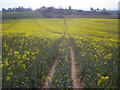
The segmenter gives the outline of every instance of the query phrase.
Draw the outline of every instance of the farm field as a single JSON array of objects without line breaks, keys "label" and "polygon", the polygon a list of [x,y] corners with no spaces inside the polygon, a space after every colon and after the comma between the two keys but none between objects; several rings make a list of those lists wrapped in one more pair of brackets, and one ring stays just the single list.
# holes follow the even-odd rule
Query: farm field
[{"label": "farm field", "polygon": [[[108,19],[86,18],[60,18],[62,19],[54,18],[48,19],[25,19],[3,20],[2,27],[2,66],[1,64],[2,70],[2,87],[5,88],[44,88],[42,87],[49,88],[117,88],[118,80],[118,43],[119,45],[118,38],[118,19]],[[76,70],[76,73],[72,72]],[[77,82],[77,84],[74,83]]]}]

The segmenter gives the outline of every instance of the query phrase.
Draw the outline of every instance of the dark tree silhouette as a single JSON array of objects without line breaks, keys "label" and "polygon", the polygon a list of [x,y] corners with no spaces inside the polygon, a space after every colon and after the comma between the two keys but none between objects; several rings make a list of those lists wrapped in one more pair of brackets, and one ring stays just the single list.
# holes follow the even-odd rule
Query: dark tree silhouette
[{"label": "dark tree silhouette", "polygon": [[100,10],[98,7],[96,10]]},{"label": "dark tree silhouette", "polygon": [[68,10],[71,10],[71,6],[67,7],[70,9]]},{"label": "dark tree silhouette", "polygon": [[93,11],[93,8],[91,6],[90,10]]}]

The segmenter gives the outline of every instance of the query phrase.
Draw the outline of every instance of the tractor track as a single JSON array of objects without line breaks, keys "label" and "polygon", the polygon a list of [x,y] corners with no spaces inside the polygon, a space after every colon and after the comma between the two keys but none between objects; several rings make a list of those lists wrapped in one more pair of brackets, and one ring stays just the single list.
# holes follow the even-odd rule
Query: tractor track
[{"label": "tractor track", "polygon": [[45,83],[43,87],[44,88],[50,88],[50,84],[52,83],[52,78],[54,77],[55,69],[57,65],[57,60],[55,60],[54,64],[50,70],[45,81]]},{"label": "tractor track", "polygon": [[52,33],[63,34],[63,33],[52,31],[51,29],[47,28],[46,28],[41,25],[35,20],[33,18],[33,22],[39,27],[45,30],[52,32]]},{"label": "tractor track", "polygon": [[[73,89],[78,88],[82,88],[82,84],[80,80],[77,76],[77,69],[75,59],[75,53],[74,53],[70,39],[70,36],[68,32],[68,26],[64,17],[65,31],[65,32],[63,36],[63,41],[65,39],[65,35],[68,35],[69,39],[70,46],[71,46],[70,50],[71,56],[71,64],[72,62],[71,67],[71,77],[73,81],[72,86]],[[47,78],[46,78],[44,86],[41,88],[43,89],[47,88],[45,89],[50,88],[50,86],[52,82],[53,76],[54,78],[55,69],[57,65],[57,61],[59,57],[55,60],[55,61],[47,76]],[[46,29],[45,27],[44,29]]]},{"label": "tractor track", "polygon": [[72,62],[71,67],[71,75],[73,82],[73,87],[71,88],[82,88],[82,84],[80,80],[77,76],[77,71],[78,71],[76,67],[75,57],[75,53],[74,53],[70,39],[70,36],[68,32],[68,26],[64,17],[65,29],[67,35],[68,35],[71,48],[70,47],[71,57],[71,64]]}]

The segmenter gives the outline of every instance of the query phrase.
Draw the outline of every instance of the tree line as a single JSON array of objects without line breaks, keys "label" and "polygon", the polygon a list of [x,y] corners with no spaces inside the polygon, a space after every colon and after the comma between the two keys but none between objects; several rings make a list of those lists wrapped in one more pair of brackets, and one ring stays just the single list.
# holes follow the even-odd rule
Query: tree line
[{"label": "tree line", "polygon": [[18,7],[14,8],[7,8],[9,9],[2,8],[2,12],[4,13],[5,12],[29,12],[34,11],[30,8],[23,8],[23,6],[20,7],[20,6],[17,8]]},{"label": "tree line", "polygon": [[19,8],[9,8],[7,9],[3,8],[2,11],[3,13],[10,12],[38,12],[43,13],[41,14],[45,17],[51,17],[57,15],[55,16],[59,15],[59,17],[62,17],[64,15],[84,15],[95,14],[99,15],[97,14],[104,15],[110,15],[111,13],[107,10],[104,8],[101,10],[99,8],[95,9],[94,10],[91,6],[90,11],[86,11],[79,9],[80,10],[74,9],[73,10],[71,6],[69,6],[67,10],[66,8],[64,9],[60,7],[58,9],[54,7],[47,7],[43,6],[35,10],[33,10],[30,8],[25,8],[22,6],[17,7]]}]

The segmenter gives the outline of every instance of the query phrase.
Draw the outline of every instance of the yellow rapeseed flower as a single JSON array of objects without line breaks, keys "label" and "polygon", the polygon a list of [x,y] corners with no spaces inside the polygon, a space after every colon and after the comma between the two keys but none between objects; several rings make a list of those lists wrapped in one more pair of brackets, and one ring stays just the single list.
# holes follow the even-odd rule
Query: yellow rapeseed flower
[{"label": "yellow rapeseed flower", "polygon": [[11,67],[7,68],[10,70],[11,70]]},{"label": "yellow rapeseed flower", "polygon": [[96,59],[97,57],[97,55],[93,55],[95,56]]},{"label": "yellow rapeseed flower", "polygon": [[16,54],[16,55],[20,53],[17,51],[15,51],[14,54]]},{"label": "yellow rapeseed flower", "polygon": [[97,84],[99,86],[101,84],[101,80],[99,80]]},{"label": "yellow rapeseed flower", "polygon": [[25,52],[29,55],[30,52],[28,51]]},{"label": "yellow rapeseed flower", "polygon": [[109,80],[109,76],[107,76],[106,75],[105,80]]},{"label": "yellow rapeseed flower", "polygon": [[66,62],[69,60],[65,59]]},{"label": "yellow rapeseed flower", "polygon": [[82,54],[82,57],[86,55],[84,54]]},{"label": "yellow rapeseed flower", "polygon": [[24,84],[24,82],[21,83]]},{"label": "yellow rapeseed flower", "polygon": [[9,52],[8,55],[12,55],[13,54]]},{"label": "yellow rapeseed flower", "polygon": [[22,58],[20,57],[22,56],[18,55],[18,59]]},{"label": "yellow rapeseed flower", "polygon": [[22,47],[23,46],[20,46],[20,50]]},{"label": "yellow rapeseed flower", "polygon": [[25,58],[28,60],[29,60],[29,58]]},{"label": "yellow rapeseed flower", "polygon": [[28,77],[25,78],[28,79]]},{"label": "yellow rapeseed flower", "polygon": [[104,76],[101,76],[100,80],[104,80],[105,79]]},{"label": "yellow rapeseed flower", "polygon": [[9,72],[11,73],[8,73],[8,75],[13,75],[13,72]]},{"label": "yellow rapeseed flower", "polygon": [[44,75],[42,78],[45,79]]},{"label": "yellow rapeseed flower", "polygon": [[10,79],[10,77],[8,75],[6,78],[6,81],[9,81]]},{"label": "yellow rapeseed flower", "polygon": [[4,64],[5,66],[9,66],[8,60],[5,60]]},{"label": "yellow rapeseed flower", "polygon": [[52,79],[48,76],[48,78],[47,76],[48,80]]},{"label": "yellow rapeseed flower", "polygon": [[3,68],[3,63],[2,66]]},{"label": "yellow rapeseed flower", "polygon": [[111,57],[112,55],[110,52],[109,56]]},{"label": "yellow rapeseed flower", "polygon": [[107,62],[104,62],[104,64],[107,64]]},{"label": "yellow rapeseed flower", "polygon": [[104,56],[104,60],[105,59],[108,57]]},{"label": "yellow rapeseed flower", "polygon": [[100,77],[101,76],[98,72],[97,76]]},{"label": "yellow rapeseed flower", "polygon": [[36,59],[36,57],[34,56],[31,58]]},{"label": "yellow rapeseed flower", "polygon": [[25,64],[24,65],[23,63],[22,68],[25,69]]},{"label": "yellow rapeseed flower", "polygon": [[19,67],[23,62],[24,61],[19,61],[18,64]]},{"label": "yellow rapeseed flower", "polygon": [[31,54],[34,55],[34,53]]}]

